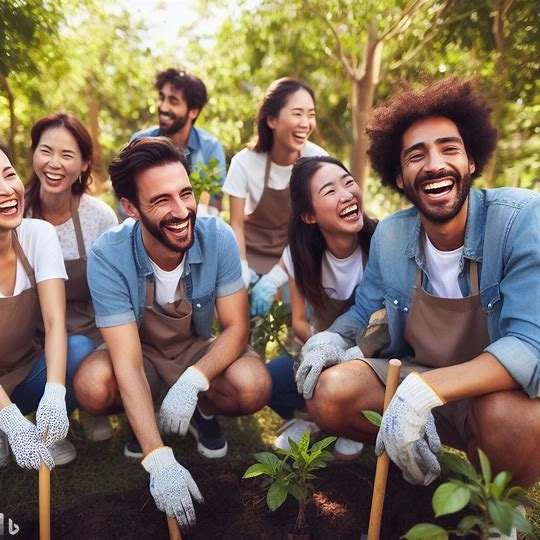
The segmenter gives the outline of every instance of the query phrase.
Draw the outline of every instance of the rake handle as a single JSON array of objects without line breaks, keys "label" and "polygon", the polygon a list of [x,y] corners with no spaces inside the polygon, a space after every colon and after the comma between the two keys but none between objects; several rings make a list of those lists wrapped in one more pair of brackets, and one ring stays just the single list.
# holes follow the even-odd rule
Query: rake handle
[{"label": "rake handle", "polygon": [[[385,450],[377,459],[375,476],[370,515],[368,533],[368,540],[379,540],[382,517],[389,465],[389,458]],[[390,402],[396,391],[398,385],[401,365],[401,361],[397,359],[390,359],[389,365],[388,375],[384,398],[383,414],[385,412]]]}]

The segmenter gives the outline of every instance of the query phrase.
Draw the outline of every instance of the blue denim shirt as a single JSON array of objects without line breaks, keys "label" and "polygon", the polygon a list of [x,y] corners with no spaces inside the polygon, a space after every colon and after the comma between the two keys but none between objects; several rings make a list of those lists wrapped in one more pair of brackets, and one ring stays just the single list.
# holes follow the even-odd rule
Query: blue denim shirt
[{"label": "blue denim shirt", "polygon": [[[92,246],[88,258],[88,281],[96,316],[96,326],[101,327],[115,327],[135,321],[140,325],[145,309],[147,283],[154,280],[153,270],[144,246],[139,222],[129,218],[120,225],[103,233]],[[194,244],[187,252],[183,275],[187,297],[192,306],[192,325],[195,335],[210,338],[216,298],[233,294],[243,288],[238,244],[230,227],[217,217],[200,217],[196,219]]]},{"label": "blue denim shirt", "polygon": [[[531,397],[540,396],[540,195],[532,191],[512,188],[502,188],[489,190],[470,190],[463,254],[460,262],[459,285],[464,296],[471,295],[468,277],[469,261],[474,260],[479,263],[481,301],[488,318],[488,330],[491,342],[485,350],[495,356]],[[417,266],[424,271],[424,286],[428,293],[432,291],[422,246],[423,231],[416,207],[392,215],[380,222],[372,239],[369,258],[363,280],[356,290],[354,306],[336,320],[328,330],[339,333],[353,342],[359,330],[367,325],[370,314],[382,307],[386,307],[391,344],[379,354],[385,358],[401,358],[413,352],[405,341],[404,334]]]},{"label": "blue denim shirt", "polygon": [[[209,159],[213,158],[218,160],[217,168],[221,176],[221,184],[223,184],[225,177],[226,167],[225,154],[221,144],[216,138],[204,130],[192,125],[187,145],[188,155],[188,160],[191,170],[196,170],[198,162],[208,166]],[[132,140],[143,137],[152,137],[161,136],[162,134],[159,128],[151,128],[139,131],[133,134],[130,140]]]}]

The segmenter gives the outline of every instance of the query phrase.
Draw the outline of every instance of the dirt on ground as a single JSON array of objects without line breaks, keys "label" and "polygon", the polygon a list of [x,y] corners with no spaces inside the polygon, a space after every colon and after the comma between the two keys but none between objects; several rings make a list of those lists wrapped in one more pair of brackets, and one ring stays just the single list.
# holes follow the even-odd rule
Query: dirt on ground
[{"label": "dirt on ground", "polygon": [[[190,535],[183,535],[184,539],[274,540],[287,538],[287,525],[294,522],[297,510],[296,500],[289,498],[284,505],[274,512],[269,511],[266,505],[266,492],[260,479],[241,479],[246,464],[227,461],[210,461],[191,465],[189,469],[205,498],[205,505],[197,505],[197,525]],[[168,539],[168,530],[165,516],[157,509],[147,488],[106,496],[91,496],[78,502],[76,506],[60,515],[54,514],[52,518],[52,536],[55,540],[126,539]],[[355,462],[333,463],[320,472],[314,483],[314,501],[308,506],[307,515],[312,540],[338,540],[359,539],[368,529],[374,468]],[[397,540],[414,524],[427,521],[434,522],[430,499],[434,488],[416,487],[405,482],[396,468],[391,465],[387,490],[380,539]],[[20,523],[20,538],[38,538],[38,522]]]}]

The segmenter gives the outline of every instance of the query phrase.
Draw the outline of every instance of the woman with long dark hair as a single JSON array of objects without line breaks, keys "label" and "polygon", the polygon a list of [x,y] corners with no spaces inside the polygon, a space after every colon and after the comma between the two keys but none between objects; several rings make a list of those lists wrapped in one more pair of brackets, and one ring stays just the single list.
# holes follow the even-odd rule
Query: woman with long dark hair
[{"label": "woman with long dark hair", "polygon": [[[325,330],[334,320],[354,303],[354,289],[363,276],[363,269],[367,260],[371,238],[377,224],[364,213],[362,191],[345,166],[337,159],[327,156],[300,158],[293,166],[290,181],[290,219],[288,229],[288,245],[284,252],[283,258],[289,277],[292,312],[292,327],[296,337],[303,343],[314,333]],[[293,418],[281,428],[281,433],[273,444],[277,447],[289,449],[288,437],[296,441],[307,428],[313,433],[319,432],[321,428],[307,419],[293,416],[305,406],[303,398],[297,392],[293,369],[293,361],[290,356],[284,355],[268,363],[273,382],[273,391],[269,405],[284,418]],[[351,459],[360,453],[363,444],[339,437],[334,450],[335,454],[344,459]],[[308,318],[308,303],[314,315]]]},{"label": "woman with long dark hair", "polygon": [[[70,113],[55,112],[48,114],[37,121],[31,129],[31,155],[33,168],[32,175],[26,187],[25,207],[27,216],[46,220],[54,226],[61,245],[68,279],[66,283],[66,322],[68,333],[86,335],[97,346],[102,343],[101,335],[95,325],[94,312],[86,277],[87,254],[94,241],[105,231],[118,223],[115,213],[107,204],[90,194],[93,151],[93,143],[89,132],[81,122]],[[106,440],[112,436],[112,429],[106,418],[96,418],[82,413],[83,426],[89,439],[95,441]]]},{"label": "woman with long dark hair", "polygon": [[257,115],[257,134],[254,140],[245,148],[232,158],[223,190],[230,195],[230,223],[239,243],[245,287],[256,281],[251,293],[251,315],[265,315],[278,288],[287,282],[287,275],[279,261],[287,240],[287,226],[289,218],[289,179],[293,164],[299,157],[327,154],[322,148],[308,141],[316,126],[315,99],[313,90],[304,82],[286,76],[271,83],[259,107]]}]

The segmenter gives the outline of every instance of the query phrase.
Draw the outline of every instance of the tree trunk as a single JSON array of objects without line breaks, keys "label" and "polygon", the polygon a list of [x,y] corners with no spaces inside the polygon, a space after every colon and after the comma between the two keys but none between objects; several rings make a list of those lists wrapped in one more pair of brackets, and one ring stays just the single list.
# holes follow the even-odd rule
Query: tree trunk
[{"label": "tree trunk", "polygon": [[9,151],[11,155],[12,163],[15,168],[17,164],[17,160],[15,144],[15,138],[17,127],[17,120],[14,107],[15,99],[7,78],[4,75],[0,74],[0,84],[4,87],[5,91],[8,101],[8,105],[10,116],[10,126],[7,144]]},{"label": "tree trunk", "polygon": [[353,176],[364,192],[369,167],[367,153],[369,142],[366,131],[371,116],[376,87],[379,79],[383,43],[378,39],[376,23],[372,20],[369,29],[363,65],[359,72],[358,77],[353,78],[351,101],[352,123],[351,170]]}]

